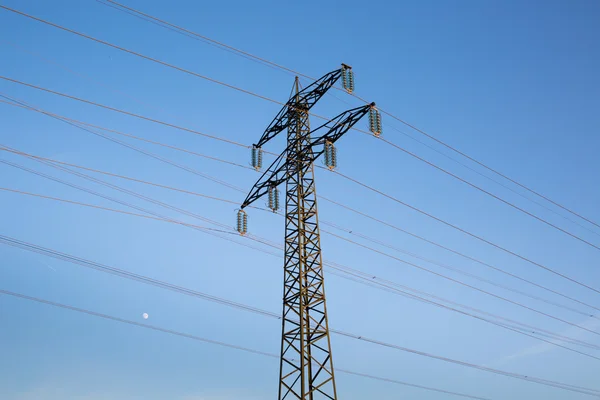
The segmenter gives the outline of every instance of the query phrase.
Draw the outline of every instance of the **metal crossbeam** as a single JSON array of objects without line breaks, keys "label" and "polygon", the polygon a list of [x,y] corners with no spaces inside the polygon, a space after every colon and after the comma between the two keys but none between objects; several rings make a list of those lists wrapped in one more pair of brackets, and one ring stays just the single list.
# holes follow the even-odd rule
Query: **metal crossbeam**
[{"label": "metal crossbeam", "polygon": [[[371,104],[359,107],[344,112],[317,128],[310,132],[309,137],[322,130],[329,128],[327,132],[321,136],[309,142],[305,147],[312,149],[309,153],[305,150],[306,161],[312,163],[324,152],[324,146],[326,141],[333,143],[354,126],[363,116],[367,114],[370,108],[375,106],[375,102]],[[286,181],[287,177],[287,171],[286,162],[289,158],[289,154],[297,147],[301,138],[288,140],[288,146],[276,159],[257,181],[247,197],[242,204],[241,208],[243,209],[266,194],[270,187],[276,187]]]},{"label": "metal crossbeam", "polygon": [[[258,142],[253,146],[261,147],[278,134],[289,127],[290,123],[293,122],[289,117],[290,115],[289,110],[295,107],[302,107],[308,112],[321,98],[337,81],[341,77],[344,69],[340,68],[325,75],[302,90],[292,96],[286,103],[274,119],[268,126]],[[346,68],[350,67],[344,66]]]}]

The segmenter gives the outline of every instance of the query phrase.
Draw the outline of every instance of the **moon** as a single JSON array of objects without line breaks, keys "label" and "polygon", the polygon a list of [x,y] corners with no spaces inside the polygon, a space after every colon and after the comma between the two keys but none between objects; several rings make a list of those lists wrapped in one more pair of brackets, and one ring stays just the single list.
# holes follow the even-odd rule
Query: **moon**
[{"label": "moon", "polygon": [[149,316],[148,313],[143,313],[142,317],[144,318],[142,319],[148,319]]}]

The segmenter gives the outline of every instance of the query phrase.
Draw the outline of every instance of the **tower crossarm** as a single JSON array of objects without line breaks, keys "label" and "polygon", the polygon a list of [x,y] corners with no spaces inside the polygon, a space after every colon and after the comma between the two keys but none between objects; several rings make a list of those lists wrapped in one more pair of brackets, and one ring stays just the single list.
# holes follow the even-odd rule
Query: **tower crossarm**
[{"label": "tower crossarm", "polygon": [[[324,146],[326,142],[333,143],[343,136],[350,129],[363,117],[368,113],[370,108],[375,106],[375,102],[359,107],[345,111],[309,133],[312,137],[316,133],[328,129],[327,132],[313,140],[308,147],[310,149],[304,158],[306,162],[314,162],[324,151]],[[286,181],[286,165],[290,147],[295,147],[298,143],[292,142],[289,147],[284,150],[264,173],[254,186],[245,200],[242,204],[241,210],[268,193],[270,187],[276,187]]]},{"label": "tower crossarm", "polygon": [[311,145],[312,149],[312,153],[310,156],[310,161],[314,162],[324,151],[325,142],[334,143],[339,139],[359,121],[363,117],[368,113],[371,108],[375,106],[375,102],[364,106],[358,107],[344,112],[317,128],[311,131],[311,135],[325,128],[329,129],[325,134],[312,140]]},{"label": "tower crossarm", "polygon": [[345,69],[351,68],[345,65],[340,69],[330,72],[308,86],[297,94],[295,94],[289,99],[266,129],[258,142],[254,146],[259,148],[261,147],[288,127],[290,123],[289,112],[290,108],[295,108],[300,104],[306,112],[310,110],[321,98],[339,79],[342,75]]}]

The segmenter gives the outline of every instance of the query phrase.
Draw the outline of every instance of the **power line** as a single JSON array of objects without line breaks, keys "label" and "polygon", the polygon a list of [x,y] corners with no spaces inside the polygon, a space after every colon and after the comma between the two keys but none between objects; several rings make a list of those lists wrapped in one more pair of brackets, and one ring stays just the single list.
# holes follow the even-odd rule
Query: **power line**
[{"label": "power line", "polygon": [[538,192],[524,185],[502,173],[497,170],[490,167],[450,145],[438,139],[413,125],[385,111],[379,110],[383,113],[387,115],[431,139],[449,149],[457,153],[473,162],[494,173],[529,192],[538,196],[558,207],[584,220],[597,227],[600,227],[600,225],[592,220],[587,218],[580,214],[558,203]]},{"label": "power line", "polygon": [[[279,358],[276,354],[266,352],[224,342],[205,338],[173,330],[108,315],[47,300],[0,289],[0,293],[6,295],[47,305],[68,310],[86,314],[92,316],[143,328],[149,329],[210,344],[216,345],[272,358]],[[351,375],[364,377],[370,379],[392,383],[440,393],[478,400],[490,400],[490,399],[482,397],[435,388],[382,377],[353,371],[342,369],[336,369],[339,371]],[[582,389],[579,393],[594,395]]]},{"label": "power line", "polygon": [[448,247],[406,230],[381,219],[380,219],[334,200],[320,195],[320,199],[324,200],[358,215],[374,221],[384,226],[386,226],[420,240],[462,257],[475,262],[486,267],[534,286],[595,310],[600,311],[600,308],[579,300],[547,287],[539,284],[515,274],[511,273],[493,265]]},{"label": "power line", "polygon": [[235,90],[256,97],[278,104],[283,105],[283,104],[277,101],[255,93],[197,73],[177,66],[152,57],[147,56],[129,49],[124,48],[120,46],[111,43],[76,31],[51,22],[0,4],[0,8],[1,8],[56,28],[76,35],[113,48],[136,56],[188,74]]},{"label": "power line", "polygon": [[[189,168],[176,164],[172,162],[161,157],[156,156],[135,147],[119,141],[109,138],[104,135],[93,132],[89,130],[73,124],[68,121],[64,121],[74,126],[92,133],[106,138],[109,140],[114,141],[125,146],[133,149],[143,153],[159,160],[189,171]],[[241,189],[233,187],[227,184],[201,173],[194,171],[197,174],[214,181],[218,183],[222,183],[239,191],[241,191]],[[55,114],[51,114],[34,108],[30,106],[23,106],[25,107],[51,116],[55,118],[62,119]],[[10,100],[17,101],[12,99]]]},{"label": "power line", "polygon": [[[416,268],[442,278],[490,296],[536,313],[564,323],[578,328],[594,334],[600,336],[600,333],[579,325],[533,308],[523,304],[495,294],[491,292],[484,290],[450,277],[444,275],[414,263],[402,259],[384,252],[349,239],[345,238],[344,240],[349,241],[356,245],[364,248],[368,250]],[[329,232],[330,235],[342,239],[343,237]]]},{"label": "power line", "polygon": [[[201,176],[205,176],[203,174],[184,166],[180,165],[158,156],[152,154],[128,144],[87,129],[67,121],[62,121],[71,125],[124,146],[150,156],[158,160],[183,169],[190,172],[193,172]],[[56,165],[42,161],[36,160],[50,166],[64,171],[104,185],[126,193],[130,192],[124,189],[103,182],[83,174],[78,173]],[[73,187],[78,188],[89,193],[95,194],[95,193],[60,180],[31,170],[5,161],[0,160],[2,162],[33,173],[67,185]],[[120,204],[124,204],[131,207],[148,213],[152,215],[163,217],[158,214],[142,209],[138,207],[129,205],[124,202],[112,199],[102,195],[99,196],[116,202]],[[152,202],[177,211],[178,210],[183,213],[191,216],[195,216],[195,214],[165,204],[151,199],[149,199]],[[46,114],[56,119],[61,119],[50,114],[27,105],[25,105],[26,108]],[[232,186],[225,182],[215,180],[216,182],[235,189],[236,190],[241,191],[241,189]],[[247,244],[242,244],[243,246],[255,249],[273,255],[263,249],[259,249]],[[132,192],[130,194],[142,199],[148,199],[144,196]],[[217,234],[213,234],[213,235],[232,242],[239,243],[228,238],[221,237]],[[212,223],[229,228],[225,225],[213,221]],[[200,217],[199,219],[211,221],[207,219]],[[5,149],[11,149],[5,146]],[[209,177],[210,180],[215,178]],[[17,100],[11,99],[13,101]]]},{"label": "power line", "polygon": [[[150,141],[146,139],[95,125],[72,119],[26,105],[10,103],[0,101],[4,103],[25,108],[45,114],[54,118],[63,120],[68,123],[71,122],[71,125],[116,142],[130,148],[148,155],[148,153],[140,149],[89,130],[75,124],[80,124],[111,132],[154,144],[184,152],[201,157],[207,157],[214,160],[247,168],[251,168],[217,158],[204,155],[184,149],[154,141]],[[454,253],[500,272],[561,296],[571,300],[595,309],[600,311],[600,308],[598,308],[565,295],[503,270],[454,250],[453,250],[407,231],[375,218],[327,198],[321,197],[325,200],[386,225],[393,227],[395,229]],[[154,155],[149,155],[152,157],[184,169],[184,171],[189,169],[176,164]],[[17,103],[18,101],[9,97],[1,95]],[[214,179],[210,179],[218,183],[222,182]],[[241,188],[233,188],[241,192]],[[351,179],[344,175],[339,175]],[[203,173],[201,176],[206,177]]]},{"label": "power line", "polygon": [[[391,199],[398,203],[408,207],[418,212],[461,232],[499,249],[521,259],[546,270],[552,273],[595,292],[600,293],[600,291],[592,287],[567,276],[541,264],[527,258],[474,234],[467,231],[453,224],[447,222],[426,212],[399,200],[354,179],[335,171],[333,172],[361,186]],[[22,82],[17,80],[0,76],[0,78],[37,89],[83,102],[132,116],[178,129],[207,136],[209,136],[190,129],[177,126],[172,124],[131,113],[89,101],[65,94]]]},{"label": "power line", "polygon": [[[110,187],[135,196],[169,208],[173,209],[191,216],[198,217],[198,216],[194,214],[178,208],[167,205],[164,203],[156,201],[127,190],[124,190],[114,185],[102,183],[106,186]],[[94,181],[98,183],[102,182],[88,176],[77,173],[64,168],[58,167],[60,169],[72,173],[76,174],[76,175],[85,177],[86,179]],[[205,218],[199,218],[205,220]],[[212,223],[216,223],[213,220]],[[442,276],[444,275],[439,275]]]},{"label": "power line", "polygon": [[[66,254],[6,236],[0,234],[0,242],[12,246],[68,262],[141,282],[194,297],[225,305],[256,314],[277,319],[281,318],[278,314],[224,299],[154,279],[120,269]],[[379,341],[362,336],[336,330],[331,331],[337,334],[409,353],[458,365],[544,385],[570,390],[576,388],[600,396],[600,390],[582,387],[520,374],[508,372],[444,357]]]},{"label": "power line", "polygon": [[378,139],[411,156],[442,172],[495,199],[551,227],[569,236],[598,250],[600,250],[600,246],[586,240],[532,213],[508,201],[503,199],[496,195],[474,184],[443,168],[438,166],[411,152],[383,138],[379,137]]},{"label": "power line", "polygon": [[[175,220],[170,220],[166,218],[136,213],[97,205],[50,196],[14,189],[4,187],[0,187],[0,191],[3,191],[51,200],[86,207],[107,211],[143,218],[166,222],[204,230],[216,231],[221,233],[234,234],[233,230],[228,231],[219,229],[196,225]],[[1,160],[2,163],[5,160]]]},{"label": "power line", "polygon": [[[104,0],[117,6],[113,8],[123,12],[128,12],[130,15],[143,16],[147,21],[156,23],[164,28],[170,29],[180,33],[184,33],[189,37],[200,38],[206,42],[214,44],[222,48],[239,54],[247,58],[253,59],[275,68],[300,76],[312,80],[316,79],[312,77],[242,50],[210,38],[153,16],[122,4],[112,0]],[[381,112],[419,133],[488,170],[535,195],[599,228],[599,224],[564,206],[556,202],[536,191],[516,181],[470,156],[463,152],[396,116],[380,108]],[[352,92],[353,96],[365,103],[369,102]],[[335,87],[335,89],[342,90],[342,89]]]},{"label": "power line", "polygon": [[[367,246],[361,245],[348,239],[341,237],[338,235],[327,232],[330,234],[339,238],[368,249],[393,258],[399,261],[418,268],[444,278],[467,286],[473,289],[492,295],[505,301],[509,301],[513,304],[521,306],[538,313],[542,313],[536,310],[518,303],[499,296],[494,295],[489,292],[476,288],[470,285],[467,285],[462,282],[434,272],[428,269],[387,254],[375,250]],[[182,209],[170,206],[165,203],[158,202],[145,196],[142,196],[130,191],[111,184],[102,183],[114,189],[124,192],[165,207],[173,209],[191,216],[205,220],[206,219],[195,214],[189,212]],[[16,151],[9,149],[17,154],[23,155],[27,157],[43,160],[43,158],[32,156],[26,153]],[[548,315],[550,314],[543,313],[541,314],[575,326],[579,326],[570,322]],[[91,177],[58,167],[61,169],[75,174],[89,180]],[[91,178],[95,182],[100,183],[103,182],[95,179],[96,178]],[[211,221],[212,224],[217,222]]]},{"label": "power line", "polygon": [[28,48],[23,47],[14,42],[10,41],[5,38],[1,38],[0,41],[14,48],[19,51],[37,58],[48,64],[54,65],[71,74],[77,77],[97,84],[131,100],[141,105],[152,108],[156,110],[165,111],[164,109],[150,104],[132,95],[126,91],[115,88],[111,86],[80,72],[78,72],[49,57],[43,56],[35,52]]},{"label": "power line", "polygon": [[543,223],[548,226],[561,232],[585,244],[598,250],[600,250],[600,246],[599,246],[548,221],[494,194],[443,168],[423,158],[380,136],[376,137],[364,130],[357,128],[353,129],[381,141],[424,163],[449,176],[454,178],[467,185],[489,196],[530,217]]},{"label": "power line", "polygon": [[[597,358],[586,353],[580,352],[553,342],[546,341],[522,331],[522,328],[512,328],[504,324],[500,324],[475,315],[446,306],[403,291],[398,289],[398,287],[430,297],[454,304],[460,307],[471,310],[503,320],[507,321],[548,333],[563,340],[588,347],[596,348],[594,345],[564,336],[555,334],[551,332],[489,313],[479,310],[475,308],[459,304],[430,294],[388,281],[383,283],[379,282],[375,284],[385,288],[390,289],[394,292],[416,300],[457,312],[492,324],[551,344],[589,357]],[[325,262],[325,265],[365,281],[370,285],[374,283],[370,275],[336,263]],[[10,191],[23,194],[29,194],[37,197],[41,197],[54,200],[63,201],[63,199],[59,199],[48,196],[38,195],[16,190],[8,190]],[[255,240],[281,250],[281,247],[259,238],[249,238]],[[70,203],[112,211],[111,209],[89,205],[84,203],[69,201],[64,201]],[[167,222],[179,222],[164,218],[155,218]],[[179,223],[180,225],[195,228],[192,224]],[[126,213],[130,215],[140,216],[134,213]],[[261,250],[254,247],[246,246],[257,250]],[[232,241],[232,242],[240,244],[239,242]]]},{"label": "power line", "polygon": [[[276,104],[283,105],[281,102],[256,93],[197,73],[142,54],[87,35],[36,17],[8,7],[0,5],[0,7],[10,11],[65,31],[128,53],[142,58],[177,70],[224,86],[268,101]],[[558,226],[499,197],[465,180],[434,164],[423,159],[393,143],[383,139],[387,143],[411,156],[412,156],[445,173],[494,198],[531,217],[590,246],[600,250],[600,246],[594,244]],[[24,83],[5,77],[1,78],[18,83]],[[310,113],[316,117],[327,120],[328,118]],[[355,129],[371,136],[367,131]],[[31,85],[27,86],[36,87]]]},{"label": "power line", "polygon": [[[351,240],[329,232],[330,235],[337,237],[374,252],[442,278],[477,291],[536,313],[556,320],[600,336],[600,333],[594,331],[571,322],[538,310],[520,303],[492,293],[439,273],[417,264],[402,259]],[[30,157],[24,153],[19,154],[42,163],[94,182],[158,205],[213,224],[227,228],[227,226],[218,222],[188,211],[151,198],[121,187],[89,176],[42,160]],[[0,162],[6,162],[1,159]]]},{"label": "power line", "polygon": [[[562,335],[488,312],[469,306],[462,304],[419,290],[384,279],[379,278],[375,276],[369,276],[365,273],[348,267],[341,266],[337,263],[329,262],[325,265],[335,270],[343,271],[343,275],[337,274],[339,277],[397,295],[414,300],[449,311],[473,318],[490,324],[552,345],[556,345],[556,340],[562,341],[566,343],[573,344],[595,350],[598,350],[598,346],[594,344],[570,337]],[[473,312],[497,319],[503,322],[497,322],[473,313]],[[548,341],[533,335],[537,335],[552,339],[554,341]],[[558,347],[571,351],[574,349],[560,345]],[[420,296],[424,296],[437,300],[436,302]],[[443,304],[437,301],[445,302],[454,306],[450,306]],[[462,308],[469,311],[463,311],[454,307]]]},{"label": "power line", "polygon": [[240,56],[249,60],[276,70],[282,71],[292,75],[293,73],[285,70],[286,67],[270,65],[273,64],[265,59],[264,62],[252,57],[235,51],[230,49],[225,45],[221,43],[217,45],[213,40],[176,29],[156,21],[143,15],[137,14],[126,9],[119,8],[119,7],[100,0],[95,0],[99,3],[142,20],[146,21],[181,35],[209,44],[226,51]]},{"label": "power line", "polygon": [[291,74],[297,75],[312,80],[316,79],[285,67],[281,65],[241,50],[197,33],[186,29],[137,10],[111,0],[104,0],[108,3],[111,3],[118,6],[113,8],[122,12],[129,11],[130,15],[136,15],[145,18],[148,22],[152,21],[157,23],[158,25],[176,32],[185,33],[188,37],[200,39],[223,49],[245,56],[246,58],[254,60],[266,65],[285,71]]},{"label": "power line", "polygon": [[[541,222],[581,242],[600,251],[600,246],[599,246],[552,223],[490,192],[448,171],[385,139],[378,137],[377,139],[381,140],[391,145],[395,148],[458,180],[479,191]],[[15,83],[71,99],[117,112],[156,123],[198,134],[214,139],[232,143],[242,146],[249,147],[238,143],[229,140],[206,134],[186,128],[179,127],[175,125],[108,106],[66,94],[41,87],[3,76],[0,76],[0,78]],[[373,136],[368,132],[354,127],[353,129],[369,136]],[[325,118],[314,114],[312,114],[320,118]]]},{"label": "power line", "polygon": [[440,267],[460,274],[503,289],[557,307],[588,317],[599,319],[600,318],[587,312],[584,312],[565,305],[548,300],[496,282],[490,280],[438,261],[433,260],[399,248],[394,245],[373,238],[350,229],[339,226],[330,222],[323,221],[323,223],[345,233],[349,233],[349,234],[398,252],[402,253]]},{"label": "power line", "polygon": [[[260,251],[273,256],[279,256],[267,251],[267,250],[255,247],[247,243],[241,243],[229,237],[225,237],[218,234],[221,233],[238,236],[230,227],[229,229],[224,231],[213,228],[208,228],[186,223],[137,206],[118,199],[113,198],[86,188],[76,185],[40,172],[31,169],[5,160],[0,159],[0,163],[6,164],[33,174],[73,188],[105,199],[143,212],[163,220],[177,224],[189,227],[194,229],[237,244]],[[223,226],[222,224],[216,224]]]},{"label": "power line", "polygon": [[[97,173],[121,179],[161,188],[186,194],[210,199],[235,205],[239,205],[239,202],[200,193],[157,183],[143,180],[122,175],[74,164],[48,158],[37,156],[20,151],[7,148],[0,147],[0,151],[6,151],[15,154],[62,165]],[[257,209],[261,208],[255,207]]]},{"label": "power line", "polygon": [[[1,79],[29,87],[74,100],[119,113],[140,119],[155,123],[202,136],[212,139],[236,145],[241,147],[250,148],[250,146],[227,139],[216,136],[203,133],[199,131],[179,126],[169,123],[122,110],[73,96],[37,86],[3,76],[0,76]],[[1,4],[0,8],[3,7]]]},{"label": "power line", "polygon": [[[147,212],[149,211],[145,210],[144,210],[138,207],[133,206],[134,208]],[[193,225],[189,224],[179,224],[190,227],[194,227]],[[121,201],[117,201],[118,203],[123,204],[130,206],[132,205],[128,205],[128,204]],[[270,244],[269,245],[276,248],[279,248],[279,246]],[[30,172],[34,172],[25,168],[20,167],[18,168],[24,169]],[[50,178],[53,180],[64,183],[65,182],[55,179]],[[250,246],[246,246],[254,249],[259,250],[254,247]],[[264,243],[267,243],[263,240],[258,240]],[[37,174],[43,176],[48,177],[48,176],[41,174]],[[165,219],[168,222],[172,222],[171,220]],[[9,163],[7,164],[11,165],[16,166],[13,164]],[[77,186],[75,186],[68,184],[70,186],[75,187]],[[109,199],[114,201],[114,199],[107,198]],[[158,215],[159,214],[153,213],[154,215]],[[99,181],[100,184],[103,181]],[[106,198],[108,197],[102,196],[100,196]],[[182,212],[185,212],[185,210],[182,210]],[[412,295],[411,295],[409,296],[416,297]],[[82,189],[85,191],[88,191],[84,189]],[[501,325],[496,324],[496,325],[501,326]],[[570,350],[570,349],[565,347],[565,348]],[[565,346],[561,346],[559,347],[563,347]],[[93,192],[90,193],[94,194]],[[131,214],[134,215],[136,214]],[[454,310],[457,311],[459,310]],[[6,163],[5,161],[4,163]],[[254,240],[256,240],[255,238]],[[270,254],[269,252],[268,254]],[[479,319],[481,319],[480,317]],[[68,170],[67,171],[68,173]],[[192,215],[193,217],[193,214]]]},{"label": "power line", "polygon": [[[60,161],[37,156],[23,152],[6,148],[0,149],[10,152],[28,157],[77,168],[118,178],[145,184],[183,193],[207,198],[233,204],[238,204],[235,201],[214,197],[173,187],[137,179],[121,175]],[[584,313],[562,305],[534,296],[528,294],[490,281],[472,274],[467,273],[461,270],[431,260],[406,251],[400,250],[392,246],[384,244],[380,241],[361,235],[365,239],[385,246],[428,262],[442,267],[485,282],[504,289],[512,291],[537,300],[542,301],[555,306],[564,308],[569,310],[587,316],[591,316],[587,313]],[[347,231],[354,232],[346,228],[342,228],[334,224],[323,221],[327,224],[343,231]],[[254,208],[260,209],[258,206]]]},{"label": "power line", "polygon": [[[82,73],[77,72],[55,60],[45,57],[28,49],[25,49],[15,43],[0,39],[0,42],[4,42],[12,46],[21,51],[34,56],[47,63],[55,65],[71,74],[104,87],[122,96],[124,96],[142,105],[156,109],[171,115],[175,115],[161,107],[154,106],[143,101],[127,92],[112,87],[99,80]],[[111,132],[120,135],[130,137],[134,139],[172,148],[202,157],[211,159],[211,157],[206,155],[164,144],[147,139],[94,125],[45,111],[44,113],[48,115],[58,116],[62,119],[81,124],[91,127]],[[19,107],[27,108],[20,104],[1,101],[3,103]],[[250,146],[235,142],[231,143],[244,148],[249,148]],[[242,165],[227,161],[226,163],[238,166]],[[227,138],[219,138],[227,142]],[[274,154],[267,151],[262,152],[269,154]],[[5,95],[1,97],[11,99]],[[212,135],[208,135],[206,136],[212,139]],[[253,169],[248,166],[241,167]],[[16,102],[16,100],[12,99],[11,100]]]},{"label": "power line", "polygon": [[[29,169],[0,159],[1,162],[52,180],[66,185],[133,208],[171,221],[175,221],[182,225],[186,224],[176,220],[171,220],[161,215],[141,208],[97,193],[89,190]],[[82,127],[68,121],[62,120],[68,124],[129,148],[154,158],[158,160],[204,177],[211,179],[213,178],[199,172],[147,152],[136,147]],[[96,179],[41,160],[35,160],[50,166],[84,178],[88,180],[95,181],[109,187],[114,186],[97,180]],[[21,104],[26,108],[32,110],[48,115],[56,119],[62,119],[49,113],[34,108],[9,97],[2,96]],[[209,231],[202,232],[208,233],[220,238],[237,243],[229,238],[220,236]],[[273,255],[263,249],[259,249],[250,245],[239,243],[246,247],[252,248]],[[216,182],[235,189],[241,191],[241,189],[237,189],[228,183],[216,180]],[[149,198],[150,201],[160,205],[165,204]],[[202,231],[201,228],[187,224],[188,226]],[[115,187],[118,190],[127,193],[126,189]],[[182,210],[181,212],[194,216],[195,214]],[[166,207],[176,210],[180,210],[175,207],[164,205]],[[228,228],[228,226],[214,222],[210,222]],[[145,196],[135,194],[137,197],[145,199]],[[8,147],[4,146],[5,150],[15,150]],[[211,221],[205,218],[199,217],[200,220]],[[233,234],[233,232],[227,231],[226,233]],[[36,158],[28,157],[34,159]]]},{"label": "power line", "polygon": [[[79,128],[83,127],[98,129],[103,131],[130,138],[135,140],[144,142],[185,153],[199,157],[208,159],[222,163],[254,171],[255,169],[248,165],[241,164],[220,158],[200,153],[194,151],[171,145],[123,132],[74,119],[61,115],[49,112],[49,111],[34,107],[0,92],[0,96],[11,101],[0,100],[0,103],[33,111],[61,120],[72,123],[75,127]],[[97,133],[88,131],[89,132],[98,135]]]},{"label": "power line", "polygon": [[[225,186],[237,191],[242,192],[242,190],[228,183],[210,176],[191,168],[167,159],[127,143],[92,130],[74,123],[67,119],[64,119],[55,114],[49,113],[43,110],[31,106],[25,103],[4,95],[0,94],[0,96],[8,99],[29,110],[38,112],[77,128],[125,147],[170,165]],[[199,153],[194,153],[195,155],[199,155]]]},{"label": "power line", "polygon": [[[344,232],[349,232],[362,238],[402,253],[455,272],[506,290],[576,313],[587,317],[598,318],[598,317],[546,299],[535,296],[489,280],[450,266],[418,255],[398,248],[380,241],[358,233],[350,229],[341,227],[336,224],[325,221],[320,221],[326,224]],[[23,152],[0,147],[1,150],[28,157],[46,161],[80,169],[105,175],[161,188],[181,193],[210,199],[231,204],[238,204],[236,201],[215,197],[166,185],[159,184],[126,176],[95,169],[38,156]],[[322,229],[324,233],[332,235],[353,244],[356,243]],[[268,212],[272,211],[257,207],[253,207]],[[61,199],[51,198],[57,201]]]},{"label": "power line", "polygon": [[[188,227],[215,231],[227,233],[232,233],[232,232],[190,224],[164,218],[130,212],[76,201],[13,189],[0,187],[0,190],[40,198],[102,210],[133,216],[182,225]],[[600,350],[600,346],[596,346],[586,342],[581,341],[564,336],[558,335],[540,328],[502,317],[438,297],[425,292],[415,290],[415,289],[400,285],[402,287],[408,290],[417,292],[433,298],[468,309],[487,315],[532,329],[546,333],[553,337],[576,344],[591,348]],[[339,267],[332,263],[329,267],[342,271],[348,275],[348,270],[359,272],[345,267]],[[217,200],[226,201],[228,200],[214,198]],[[345,278],[342,274],[337,276]],[[380,285],[374,287],[381,289]],[[422,300],[422,299],[415,297],[415,299]],[[363,284],[365,282],[356,281]],[[397,284],[390,282],[395,285]]]},{"label": "power line", "polygon": [[[387,197],[420,213],[436,220],[459,231],[495,247],[512,255],[564,278],[570,281],[600,294],[600,291],[592,287],[551,269],[539,263],[533,261],[501,246],[495,244],[481,237],[467,231],[419,209],[401,201],[356,180],[348,177],[336,171],[333,172],[363,187]],[[37,86],[9,78],[0,76],[0,78],[13,82],[58,95],[104,108],[114,111],[171,127],[177,129],[199,134],[220,140],[229,141],[224,139],[200,133],[196,131],[146,117],[93,102]],[[593,247],[600,248],[590,243]]]},{"label": "power line", "polygon": [[[171,164],[173,164],[170,162],[162,158],[158,158],[159,160],[167,162]],[[188,213],[184,211],[186,210],[180,210],[182,209],[174,208],[177,210],[181,212]],[[219,181],[214,179],[215,178],[208,177],[208,178],[214,181],[216,181],[220,183]],[[122,144],[126,145],[124,146],[130,147],[130,146],[121,142],[117,142]],[[16,152],[27,156],[28,156],[26,153]],[[148,199],[145,197],[144,197],[136,196],[144,199]],[[115,188],[114,185],[110,185],[109,187],[111,187]],[[164,205],[164,203],[160,203],[160,202],[156,204],[159,204]],[[132,193],[129,191],[125,191],[130,194]],[[144,154],[148,154],[149,153],[144,152]],[[187,167],[182,167],[185,169],[187,169]],[[118,189],[118,190],[123,191],[122,189]],[[86,130],[88,129],[82,128],[80,128]],[[202,175],[202,176],[207,177],[203,174]],[[239,189],[235,188],[237,189],[235,190],[241,190]],[[85,179],[89,179],[89,176],[88,178]],[[97,183],[97,180],[93,180],[96,181]],[[188,215],[190,215],[189,212]],[[35,110],[38,111],[40,110]]]},{"label": "power line", "polygon": [[[229,229],[229,226],[199,215],[195,213],[176,207],[152,198],[124,188],[87,175],[43,160],[30,157],[24,154],[19,154],[21,155],[54,168],[96,183],[127,194],[149,202],[181,213],[200,220],[214,224],[223,228]],[[138,207],[136,205],[136,209],[156,216],[163,217],[163,216]],[[16,167],[24,169],[13,163],[10,163],[4,160],[0,160],[0,162],[9,164]],[[110,200],[118,202],[120,201],[113,198],[104,197]],[[120,203],[129,206],[127,203]]]},{"label": "power line", "polygon": [[[73,126],[102,137],[157,159],[185,170],[189,172],[189,168],[149,153],[136,147],[84,128],[78,125],[87,126],[147,142],[190,154],[245,168],[252,168],[218,158],[205,155],[177,147],[154,141],[149,140],[133,135],[76,120],[27,105],[12,98],[0,94],[1,96],[20,104],[5,102],[0,100],[0,102],[38,112],[66,122]],[[354,209],[322,196],[319,196],[323,199],[360,215],[364,216],[384,225],[389,226],[397,230],[461,256],[502,273],[520,280],[586,306],[600,311],[600,308],[598,308],[533,282],[474,258],[407,231]],[[222,181],[204,174],[200,175],[217,183],[222,183]],[[229,185],[225,185],[241,192],[240,188],[233,187]],[[194,174],[199,174],[196,170]]]},{"label": "power line", "polygon": [[392,125],[389,126],[389,127],[410,139],[424,146],[476,174],[498,185],[524,199],[550,212],[587,231],[599,237],[600,233],[589,227],[571,218],[544,204],[529,197],[517,190],[475,169],[428,144],[408,134]]},{"label": "power line", "polygon": [[[500,324],[472,314],[428,300],[418,296],[398,290],[397,288],[390,288],[390,286],[382,284],[378,282],[377,284],[391,289],[399,294],[430,304],[460,313],[492,324],[521,334],[550,344],[591,358],[597,358],[586,353],[581,352],[559,344],[552,341],[545,340],[527,333],[519,329],[515,329],[505,324]],[[342,267],[333,265],[332,268],[341,270],[351,275],[356,276],[370,283],[370,279],[365,279],[362,272],[351,269],[347,267]],[[214,233],[213,235],[244,246],[278,257],[278,255],[252,246],[234,241],[228,238],[224,238]],[[280,249],[280,246],[270,244],[266,241],[259,238],[250,238],[252,239],[276,248]],[[182,225],[196,229],[198,228],[190,224],[179,223]],[[140,209],[139,207],[132,206],[134,208],[147,212],[147,210]],[[129,206],[126,202],[117,201],[120,203]],[[168,222],[177,221],[164,218]],[[153,214],[160,217],[160,214],[152,213]],[[405,287],[401,285],[393,284],[396,286]],[[473,308],[462,306],[468,309],[473,309]],[[57,179],[52,179],[56,181],[63,182]],[[67,184],[67,185],[78,188],[73,185]],[[498,318],[506,320],[505,318],[497,317]],[[100,196],[109,199],[111,199],[104,196]],[[414,289],[408,289],[414,292]],[[28,169],[19,167],[22,169]],[[86,191],[88,190],[82,189],[82,190]],[[570,337],[568,341],[571,341]],[[2,162],[7,163],[1,160],[0,160]],[[349,270],[353,272],[348,272]],[[44,174],[37,174],[40,175]]]},{"label": "power line", "polygon": [[509,254],[528,262],[556,275],[568,280],[581,286],[600,294],[600,290],[594,288],[581,282],[569,277],[542,264],[520,255],[514,252],[470,232],[422,210],[416,207],[402,201],[392,196],[341,173],[337,171],[332,171],[336,174],[360,186],[376,193],[397,203],[405,206],[419,213],[429,217],[450,227],[476,239],[492,246]]}]

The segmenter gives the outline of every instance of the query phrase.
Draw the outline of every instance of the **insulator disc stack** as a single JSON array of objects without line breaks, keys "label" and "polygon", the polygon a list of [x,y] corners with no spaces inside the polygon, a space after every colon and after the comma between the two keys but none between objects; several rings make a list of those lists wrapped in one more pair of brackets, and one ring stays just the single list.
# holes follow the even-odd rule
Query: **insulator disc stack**
[{"label": "insulator disc stack", "polygon": [[237,226],[236,228],[240,235],[245,235],[247,232],[247,215],[245,211],[241,210],[239,210],[237,214]]},{"label": "insulator disc stack", "polygon": [[354,78],[354,74],[352,70],[350,70],[352,69],[348,70],[348,76],[349,88],[346,90],[350,93],[354,92],[355,88]]},{"label": "insulator disc stack", "polygon": [[342,68],[342,81],[343,87],[348,93],[352,93],[354,90],[354,74],[351,67],[347,66],[348,65],[343,65]]},{"label": "insulator disc stack", "polygon": [[262,168],[262,164],[263,152],[262,148],[257,147],[253,146],[251,150],[251,157],[252,167],[258,171]]},{"label": "insulator disc stack", "polygon": [[325,142],[324,157],[325,165],[331,170],[335,169],[337,166],[337,150],[332,142],[327,141]]},{"label": "insulator disc stack", "polygon": [[377,137],[381,135],[382,129],[381,119],[380,112],[374,107],[372,107],[369,111],[369,128],[372,133]]},{"label": "insulator disc stack", "polygon": [[268,206],[273,212],[277,212],[279,209],[279,190],[275,187],[273,186],[269,188],[268,195]]},{"label": "insulator disc stack", "polygon": [[332,170],[336,168],[337,168],[337,151],[336,147],[332,144],[331,145],[331,165],[329,168]]}]

